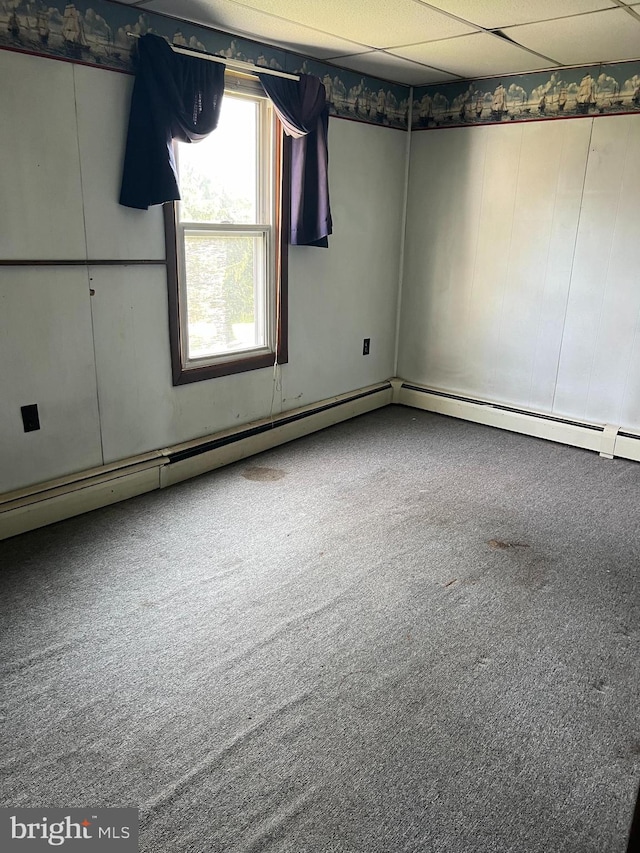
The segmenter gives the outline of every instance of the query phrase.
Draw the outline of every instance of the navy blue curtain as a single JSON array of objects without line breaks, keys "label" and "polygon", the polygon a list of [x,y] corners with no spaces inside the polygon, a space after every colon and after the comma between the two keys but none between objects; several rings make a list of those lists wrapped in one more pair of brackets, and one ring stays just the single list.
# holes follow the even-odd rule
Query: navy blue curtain
[{"label": "navy blue curtain", "polygon": [[148,33],[139,39],[137,66],[129,122],[120,198],[120,204],[140,209],[180,198],[172,141],[175,139],[185,142],[196,142],[206,137],[217,126],[224,92],[224,65],[176,53],[163,38]]},{"label": "navy blue curtain", "polygon": [[286,133],[291,137],[291,208],[290,241],[293,245],[328,246],[328,237],[332,232],[332,221],[330,208],[328,184],[328,112],[324,86],[318,78],[308,75],[301,75],[299,82],[264,74],[258,74],[266,93],[272,101]]}]

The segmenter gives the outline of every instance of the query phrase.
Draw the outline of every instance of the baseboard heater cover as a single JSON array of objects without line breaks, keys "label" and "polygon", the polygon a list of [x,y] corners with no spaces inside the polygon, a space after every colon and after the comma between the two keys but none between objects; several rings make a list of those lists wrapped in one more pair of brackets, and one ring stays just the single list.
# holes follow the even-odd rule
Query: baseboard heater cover
[{"label": "baseboard heater cover", "polygon": [[397,403],[536,437],[595,451],[608,458],[618,457],[640,461],[640,434],[619,430],[616,426],[586,422],[484,400],[478,399],[430,388],[402,380],[395,399]]},{"label": "baseboard heater cover", "polygon": [[168,463],[161,471],[161,487],[165,487],[239,460],[303,436],[339,422],[387,405],[392,402],[393,389],[390,380],[377,385],[327,400],[317,404],[283,413],[271,419],[266,419],[208,440],[191,442],[162,451],[166,454]]},{"label": "baseboard heater cover", "polygon": [[387,382],[384,386],[370,389],[350,396],[344,399],[338,399],[307,410],[284,414],[279,416],[272,421],[261,422],[257,425],[239,429],[233,433],[180,450],[174,451],[169,450],[168,459],[171,464],[196,456],[211,450],[218,449],[243,440],[271,431],[276,428],[294,423],[344,405],[391,389],[391,384]]},{"label": "baseboard heater cover", "polygon": [[478,399],[461,396],[446,392],[423,388],[412,384],[403,382],[401,388],[407,389],[430,394],[434,396],[455,400],[504,411],[538,418],[559,423],[576,426],[602,432],[605,428],[601,425],[588,423],[564,418],[544,413],[540,413],[503,404],[486,401]]},{"label": "baseboard heater cover", "polygon": [[154,490],[182,481],[297,438],[391,403],[393,390],[391,383],[388,381],[287,412],[211,436],[194,440],[88,471],[84,471],[0,495],[0,540]]}]

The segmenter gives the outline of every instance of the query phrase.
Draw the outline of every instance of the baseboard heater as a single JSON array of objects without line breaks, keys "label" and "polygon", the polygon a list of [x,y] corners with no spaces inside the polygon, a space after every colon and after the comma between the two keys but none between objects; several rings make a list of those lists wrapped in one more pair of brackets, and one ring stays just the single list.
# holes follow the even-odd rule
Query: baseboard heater
[{"label": "baseboard heater", "polygon": [[621,430],[618,426],[610,424],[600,424],[572,419],[484,400],[472,398],[426,387],[403,380],[394,380],[394,403],[400,404],[557,442],[594,451],[607,458],[621,457],[640,462],[640,434]]},{"label": "baseboard heater", "polygon": [[367,412],[391,404],[393,393],[391,382],[387,381],[242,426],[75,474],[0,495],[0,539],[6,538],[191,478]]},{"label": "baseboard heater", "polygon": [[160,470],[161,488],[239,460],[372,410],[392,403],[393,390],[390,380],[386,382],[288,412],[219,434],[206,440],[199,439],[181,444],[163,451],[167,458],[167,464]]}]

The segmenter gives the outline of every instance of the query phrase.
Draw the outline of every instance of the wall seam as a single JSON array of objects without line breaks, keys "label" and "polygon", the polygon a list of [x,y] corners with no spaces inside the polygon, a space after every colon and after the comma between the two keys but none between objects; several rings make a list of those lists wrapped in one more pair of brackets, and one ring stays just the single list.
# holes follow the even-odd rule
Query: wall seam
[{"label": "wall seam", "polygon": [[74,64],[72,77],[73,81],[74,105],[76,125],[76,135],[78,155],[78,162],[82,207],[83,227],[85,248],[87,282],[90,313],[92,346],[94,362],[94,372],[96,392],[96,404],[97,408],[101,458],[103,466],[105,463],[103,432],[103,425],[101,411],[97,365],[96,342],[93,308],[93,290],[91,286],[92,279],[90,273],[86,218],[86,210],[81,150],[80,145],[80,130],[78,116],[78,104],[76,82],[76,68]]},{"label": "wall seam", "polygon": [[486,135],[484,131],[478,131],[484,135],[482,154],[482,182],[480,192],[480,201],[478,211],[478,216],[475,231],[475,243],[473,253],[473,263],[470,284],[465,302],[463,328],[465,332],[464,355],[464,363],[468,363],[469,350],[471,337],[469,333],[469,328],[471,324],[472,305],[478,274],[477,270],[478,254],[480,243],[480,234],[483,217],[483,212],[486,202],[485,196],[486,178],[487,156],[488,144]]},{"label": "wall seam", "polygon": [[[626,401],[634,363],[633,355],[637,348],[637,343],[640,336],[640,311],[639,313],[636,322],[632,344],[630,350],[630,354],[629,363],[626,374],[623,392],[621,397],[618,421],[619,425],[624,427],[623,420]],[[627,150],[625,158],[625,168],[629,155],[629,150],[631,138],[630,132],[627,138]]]},{"label": "wall seam", "polygon": [[555,413],[555,408],[559,373],[566,330],[566,323],[571,292],[573,281],[574,269],[582,216],[587,174],[590,160],[591,148],[594,124],[594,120],[592,117],[586,155],[578,213],[578,218],[576,226],[569,279],[561,329],[560,342],[556,367],[556,373],[553,386],[553,395],[551,403],[551,413]]},{"label": "wall seam", "polygon": [[512,262],[514,225],[519,196],[519,184],[522,161],[522,154],[524,139],[524,130],[520,127],[520,139],[518,149],[517,165],[515,171],[515,175],[513,195],[513,200],[511,208],[509,240],[502,290],[499,319],[497,327],[496,346],[493,353],[493,359],[488,386],[490,393],[495,393],[496,379],[499,363],[503,361],[501,354],[503,335],[504,311]]},{"label": "wall seam", "polygon": [[[610,286],[610,267],[615,244],[616,232],[620,215],[620,207],[624,186],[624,165],[626,161],[629,145],[629,137],[627,133],[627,142],[622,170],[622,174],[616,204],[616,211],[612,229],[602,294],[599,311],[597,332],[593,340],[593,348],[585,404],[585,413],[589,410],[593,384],[594,372],[596,368],[598,352],[598,345],[600,340],[605,308],[608,301]],[[619,423],[621,400],[618,406],[618,415],[613,419],[615,423]]]},{"label": "wall seam", "polygon": [[558,159],[558,174],[556,179],[552,212],[549,227],[549,238],[545,262],[544,284],[539,300],[540,309],[536,329],[535,347],[530,375],[528,394],[527,393],[528,406],[532,406],[534,381],[541,345],[541,337],[543,325],[542,320],[544,312],[545,297],[548,291],[550,271],[551,248],[553,241],[554,226],[556,221],[556,213],[558,205],[558,196],[562,171],[562,164],[567,141],[567,132],[563,136]]},{"label": "wall seam", "polygon": [[407,223],[411,146],[413,103],[413,87],[409,88],[409,107],[407,123],[407,138],[405,147],[404,190],[403,204],[400,233],[400,247],[399,255],[395,334],[393,372],[393,376],[397,376],[398,372],[399,345],[402,301],[404,280],[404,267]]}]

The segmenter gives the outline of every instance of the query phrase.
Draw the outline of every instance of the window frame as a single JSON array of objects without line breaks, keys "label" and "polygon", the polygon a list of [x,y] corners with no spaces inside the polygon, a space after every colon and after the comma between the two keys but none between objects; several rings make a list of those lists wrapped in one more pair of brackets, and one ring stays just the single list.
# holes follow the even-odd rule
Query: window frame
[{"label": "window frame", "polygon": [[[181,255],[178,242],[183,232],[178,222],[178,202],[168,202],[164,204],[164,221],[166,248],[169,319],[169,331],[173,386],[176,386],[254,370],[272,367],[277,359],[278,364],[288,363],[288,253],[289,231],[290,163],[289,140],[284,134],[280,122],[274,112],[273,149],[274,185],[273,189],[275,216],[271,245],[275,256],[273,260],[274,277],[272,294],[274,314],[274,349],[253,354],[223,354],[213,362],[197,365],[187,362],[184,356],[185,350],[183,314],[186,310],[183,292],[181,269]],[[225,82],[225,92],[233,93],[241,89],[242,82],[233,77]]]}]

